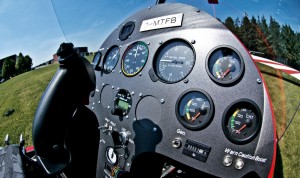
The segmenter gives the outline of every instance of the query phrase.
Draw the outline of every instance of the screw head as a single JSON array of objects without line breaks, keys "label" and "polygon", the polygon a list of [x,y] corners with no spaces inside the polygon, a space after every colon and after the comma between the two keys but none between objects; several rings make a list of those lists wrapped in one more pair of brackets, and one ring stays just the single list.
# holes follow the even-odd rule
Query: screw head
[{"label": "screw head", "polygon": [[229,167],[232,163],[233,161],[231,156],[230,155],[226,155],[223,160],[223,165],[227,167]]},{"label": "screw head", "polygon": [[192,39],[191,44],[195,44],[195,42],[197,41],[193,40]]},{"label": "screw head", "polygon": [[139,93],[139,96],[142,97],[144,95],[141,93]]},{"label": "screw head", "polygon": [[162,104],[166,101],[163,99],[164,98],[160,99],[161,104]]},{"label": "screw head", "polygon": [[262,82],[258,77],[257,82],[259,84],[263,83]]},{"label": "screw head", "polygon": [[153,127],[153,131],[156,132],[157,130],[157,128],[155,127]]}]

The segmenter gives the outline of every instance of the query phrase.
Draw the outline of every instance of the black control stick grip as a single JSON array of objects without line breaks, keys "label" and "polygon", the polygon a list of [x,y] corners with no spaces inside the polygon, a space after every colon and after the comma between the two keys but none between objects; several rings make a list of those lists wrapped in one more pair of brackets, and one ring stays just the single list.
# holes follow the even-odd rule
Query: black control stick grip
[{"label": "black control stick grip", "polygon": [[89,96],[90,92],[94,90],[96,83],[94,70],[89,62],[77,52],[72,43],[62,43],[56,54],[59,56],[59,69],[48,86],[40,102],[36,112],[33,124],[33,143],[38,160],[44,168],[48,174],[53,174],[61,172],[67,165],[70,161],[70,155],[64,143],[69,121],[71,120],[74,113],[79,106],[88,104]]}]

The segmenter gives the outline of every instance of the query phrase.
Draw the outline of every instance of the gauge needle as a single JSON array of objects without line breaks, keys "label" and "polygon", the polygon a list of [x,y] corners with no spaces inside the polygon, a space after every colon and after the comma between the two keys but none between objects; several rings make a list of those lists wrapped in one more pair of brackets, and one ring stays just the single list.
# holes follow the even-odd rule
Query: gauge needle
[{"label": "gauge needle", "polygon": [[240,133],[240,131],[242,131],[246,126],[246,124],[245,124],[238,130],[236,130],[236,133]]},{"label": "gauge needle", "polygon": [[162,59],[161,62],[172,62],[172,60]]},{"label": "gauge needle", "polygon": [[198,118],[196,117],[198,117],[202,114],[199,112],[193,117],[192,118],[192,122]]},{"label": "gauge needle", "polygon": [[230,72],[230,68],[228,68],[222,76],[221,78],[223,78]]}]

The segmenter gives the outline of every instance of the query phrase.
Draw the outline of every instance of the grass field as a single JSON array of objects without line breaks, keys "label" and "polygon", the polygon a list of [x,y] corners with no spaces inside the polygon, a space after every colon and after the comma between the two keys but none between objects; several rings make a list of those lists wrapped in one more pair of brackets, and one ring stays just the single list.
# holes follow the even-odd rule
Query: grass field
[{"label": "grass field", "polygon": [[[26,145],[32,145],[31,129],[35,111],[43,92],[58,68],[58,64],[54,64],[32,71],[28,72],[13,78],[6,82],[0,85],[0,147],[4,143],[2,141],[7,133],[10,133],[12,143],[17,143],[20,134],[22,133],[27,141]],[[300,101],[300,89],[299,84],[300,82],[278,71],[263,65],[259,65],[260,70],[264,71],[263,76],[268,88],[273,104],[277,125],[277,134],[280,138],[294,114]],[[290,127],[278,144],[277,160],[276,164],[275,175],[276,178],[283,177],[290,178],[299,177],[300,173],[300,165],[299,161],[300,157],[300,142],[299,138],[300,132],[300,111],[298,111]],[[12,107],[15,111],[11,116],[5,118],[4,113]],[[92,55],[87,58],[91,61]],[[277,78],[285,79],[284,81]],[[293,84],[298,82],[298,84]]]}]

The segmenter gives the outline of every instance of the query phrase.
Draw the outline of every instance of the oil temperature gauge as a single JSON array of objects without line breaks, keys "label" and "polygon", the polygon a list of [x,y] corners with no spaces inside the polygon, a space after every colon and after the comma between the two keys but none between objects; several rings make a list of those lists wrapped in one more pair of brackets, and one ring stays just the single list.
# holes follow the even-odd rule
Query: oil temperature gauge
[{"label": "oil temperature gauge", "polygon": [[249,100],[241,100],[233,104],[228,108],[227,109],[225,113],[226,113],[223,117],[223,128],[225,135],[230,141],[234,143],[241,144],[247,143],[254,139],[255,137],[258,133],[260,129],[261,123],[261,115],[258,106],[253,102]]},{"label": "oil temperature gauge", "polygon": [[180,123],[185,127],[192,130],[196,130],[201,129],[208,125],[211,119],[212,119],[213,111],[214,109],[212,100],[208,94],[204,91],[200,90],[198,91],[190,91],[186,92],[181,96],[177,102],[176,107],[176,109],[177,117]]}]

